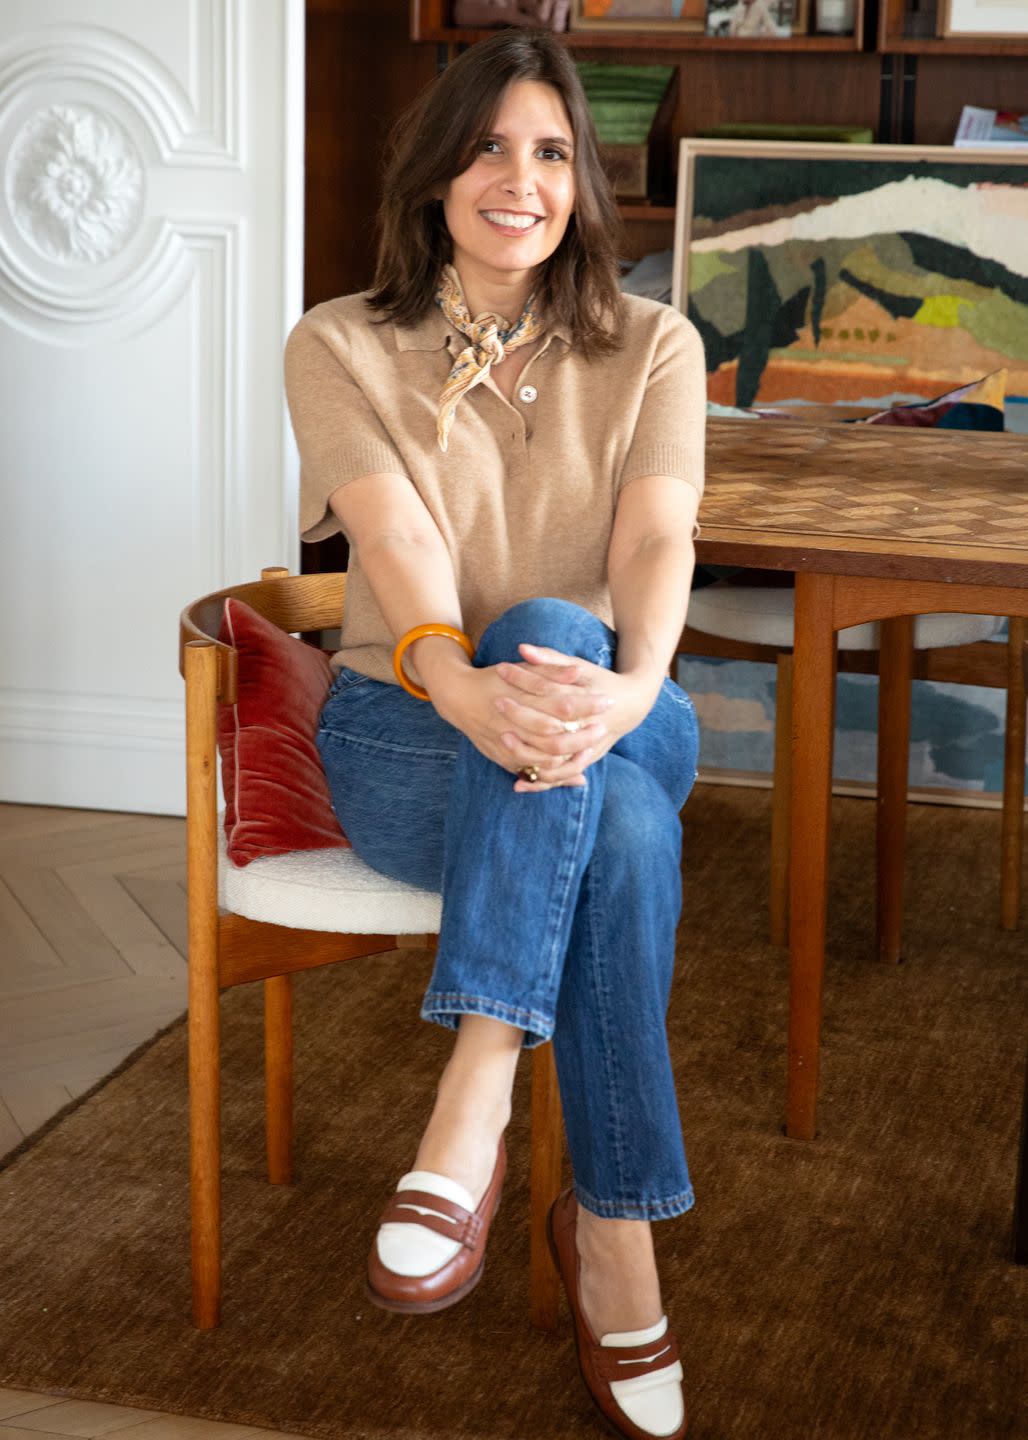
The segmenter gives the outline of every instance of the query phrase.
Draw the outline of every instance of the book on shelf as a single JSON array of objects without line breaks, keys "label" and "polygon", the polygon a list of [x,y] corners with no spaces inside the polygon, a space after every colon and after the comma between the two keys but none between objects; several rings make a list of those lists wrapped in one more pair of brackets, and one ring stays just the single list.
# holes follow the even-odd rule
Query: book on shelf
[{"label": "book on shelf", "polygon": [[984,147],[1002,149],[1012,147],[1028,147],[1028,113],[988,109],[964,105],[954,140],[955,147]]}]

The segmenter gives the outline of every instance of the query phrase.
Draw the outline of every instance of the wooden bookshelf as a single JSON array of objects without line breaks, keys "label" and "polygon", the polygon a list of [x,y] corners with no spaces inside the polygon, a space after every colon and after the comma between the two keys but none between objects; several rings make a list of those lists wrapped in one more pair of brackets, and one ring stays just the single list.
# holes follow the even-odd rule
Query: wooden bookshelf
[{"label": "wooden bookshelf", "polygon": [[877,50],[884,54],[947,57],[1015,58],[1028,56],[1028,36],[1013,38],[992,37],[986,38],[971,38],[958,36],[918,35],[909,33],[912,28],[912,7],[909,0],[880,0],[877,37]]},{"label": "wooden bookshelf", "polygon": [[[863,50],[865,0],[856,0],[856,22],[854,35],[803,34],[783,39],[766,38],[738,39],[712,37],[701,33],[683,34],[641,29],[563,31],[558,37],[572,49],[670,52],[681,53],[703,51],[710,53],[755,52],[815,53],[850,52]],[[494,34],[497,30],[458,28],[449,23],[452,8],[449,0],[411,0],[411,37],[413,41],[452,45],[471,45]]]},{"label": "wooden bookshelf", "polygon": [[676,211],[674,205],[663,205],[640,202],[620,203],[618,207],[622,220],[635,221],[645,221],[670,222],[674,220]]}]

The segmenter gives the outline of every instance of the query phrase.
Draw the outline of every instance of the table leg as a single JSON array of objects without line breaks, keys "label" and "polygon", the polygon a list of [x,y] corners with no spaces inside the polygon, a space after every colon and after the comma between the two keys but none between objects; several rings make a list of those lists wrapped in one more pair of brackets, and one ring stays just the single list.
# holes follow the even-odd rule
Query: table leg
[{"label": "table leg", "polygon": [[901,957],[909,755],[911,692],[913,672],[913,616],[884,620],[881,625],[879,672],[877,817],[877,949],[879,961],[896,964]]},{"label": "table leg", "polygon": [[834,577],[800,572],[796,577],[793,694],[793,742],[790,907],[790,1003],[786,1132],[791,1138],[813,1140],[815,1128],[827,899],[827,876],[835,684],[836,635],[832,627]]}]

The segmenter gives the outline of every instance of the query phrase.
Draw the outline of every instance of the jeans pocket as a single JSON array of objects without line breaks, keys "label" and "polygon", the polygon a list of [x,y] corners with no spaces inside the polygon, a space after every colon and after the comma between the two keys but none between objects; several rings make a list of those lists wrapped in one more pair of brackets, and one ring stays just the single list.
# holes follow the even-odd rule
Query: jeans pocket
[{"label": "jeans pocket", "polygon": [[342,665],[329,692],[330,697],[342,691],[351,689],[361,685],[372,684],[372,678]]}]

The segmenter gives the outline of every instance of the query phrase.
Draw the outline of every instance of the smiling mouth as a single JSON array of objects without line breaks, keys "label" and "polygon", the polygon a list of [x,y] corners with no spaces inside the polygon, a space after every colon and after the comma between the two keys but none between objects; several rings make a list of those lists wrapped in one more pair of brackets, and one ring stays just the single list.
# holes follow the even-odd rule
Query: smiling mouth
[{"label": "smiling mouth", "polygon": [[527,233],[542,221],[543,217],[524,213],[500,210],[480,211],[482,217],[495,228],[502,229],[518,233]]}]

